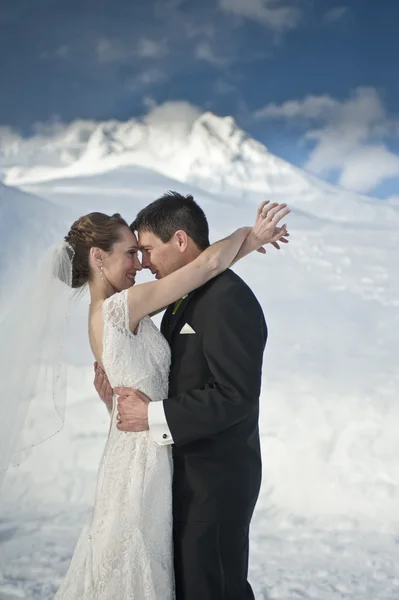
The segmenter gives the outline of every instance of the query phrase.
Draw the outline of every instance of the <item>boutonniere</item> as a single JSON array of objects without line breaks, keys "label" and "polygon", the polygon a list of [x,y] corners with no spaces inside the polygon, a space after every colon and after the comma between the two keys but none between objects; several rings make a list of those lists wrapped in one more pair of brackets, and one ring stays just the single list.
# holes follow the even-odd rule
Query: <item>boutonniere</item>
[{"label": "boutonniere", "polygon": [[188,294],[184,296],[177,301],[176,302],[174,308],[172,312],[173,315],[175,315],[184,299],[188,296]]}]

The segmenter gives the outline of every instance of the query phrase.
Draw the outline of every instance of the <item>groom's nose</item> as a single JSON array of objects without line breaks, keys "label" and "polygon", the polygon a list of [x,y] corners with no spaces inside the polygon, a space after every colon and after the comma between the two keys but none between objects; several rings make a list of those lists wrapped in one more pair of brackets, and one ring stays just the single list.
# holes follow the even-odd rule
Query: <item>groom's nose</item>
[{"label": "groom's nose", "polygon": [[142,270],[143,267],[137,254],[136,253],[135,259],[136,257],[134,268],[138,271]]},{"label": "groom's nose", "polygon": [[147,252],[142,252],[142,257],[141,264],[142,268],[152,269],[151,268],[151,262],[149,256]]}]

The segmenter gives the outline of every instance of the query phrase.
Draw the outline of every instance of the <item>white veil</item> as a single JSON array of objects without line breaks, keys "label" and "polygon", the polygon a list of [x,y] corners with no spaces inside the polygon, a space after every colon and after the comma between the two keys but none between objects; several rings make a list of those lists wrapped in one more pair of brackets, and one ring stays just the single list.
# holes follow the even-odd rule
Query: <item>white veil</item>
[{"label": "white veil", "polygon": [[65,356],[71,300],[74,294],[72,287],[72,265],[74,250],[68,243],[64,242],[50,248],[30,273],[29,277],[20,282],[16,291],[7,297],[7,305],[0,307],[0,486],[9,467],[20,463],[32,447],[48,439],[61,430],[64,424],[67,384],[66,378],[67,364]]}]

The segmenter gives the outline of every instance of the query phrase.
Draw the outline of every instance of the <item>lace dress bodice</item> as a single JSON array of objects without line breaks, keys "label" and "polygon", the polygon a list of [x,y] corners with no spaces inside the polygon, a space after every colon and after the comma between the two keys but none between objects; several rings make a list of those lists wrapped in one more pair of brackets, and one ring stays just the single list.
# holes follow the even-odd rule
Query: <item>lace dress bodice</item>
[{"label": "lace dress bodice", "polygon": [[141,390],[154,401],[160,401],[167,397],[170,360],[170,349],[168,343],[149,317],[145,317],[140,321],[136,334],[132,333],[129,326],[129,314],[127,296],[127,290],[109,297],[103,304],[103,319],[104,323],[103,340],[103,364],[112,388],[119,387],[134,387]]}]

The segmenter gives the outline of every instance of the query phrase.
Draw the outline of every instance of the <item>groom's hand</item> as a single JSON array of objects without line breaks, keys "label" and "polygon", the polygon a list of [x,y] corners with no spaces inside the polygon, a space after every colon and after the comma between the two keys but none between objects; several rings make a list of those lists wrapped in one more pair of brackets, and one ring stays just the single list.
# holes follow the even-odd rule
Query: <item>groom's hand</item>
[{"label": "groom's hand", "polygon": [[107,377],[105,373],[98,363],[99,362],[95,362],[94,365],[95,376],[94,381],[94,386],[98,394],[103,402],[108,406],[112,406],[113,396],[113,391],[111,387]]},{"label": "groom's hand", "polygon": [[290,235],[286,229],[286,232],[284,236],[279,239],[279,242],[273,242],[270,243],[275,247],[275,248],[279,250],[280,249],[280,245],[279,244],[280,242],[285,243],[289,243],[288,237]]},{"label": "groom's hand", "polygon": [[139,390],[123,387],[115,388],[114,391],[119,397],[117,403],[117,427],[120,431],[131,432],[135,432],[144,431],[149,429],[148,416],[148,405],[150,401],[149,397]]}]

